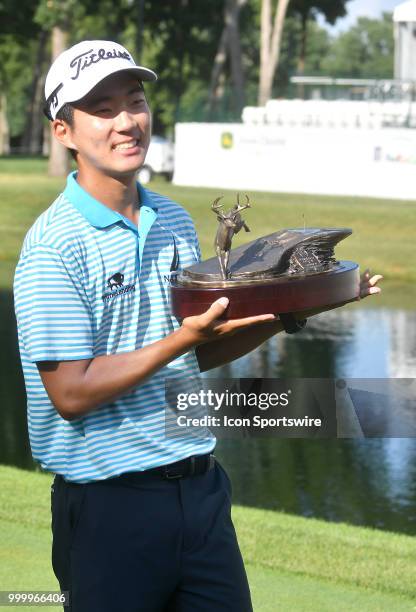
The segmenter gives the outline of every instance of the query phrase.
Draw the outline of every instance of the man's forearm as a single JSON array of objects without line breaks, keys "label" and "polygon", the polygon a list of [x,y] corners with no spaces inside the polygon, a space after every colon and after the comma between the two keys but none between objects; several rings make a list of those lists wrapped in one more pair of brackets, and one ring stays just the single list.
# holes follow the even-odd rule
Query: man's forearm
[{"label": "man's forearm", "polygon": [[215,368],[230,362],[252,351],[274,335],[283,330],[283,326],[279,320],[261,323],[255,326],[239,331],[231,337],[218,339],[209,343],[200,345],[196,349],[196,354],[201,372]]},{"label": "man's forearm", "polygon": [[60,415],[67,420],[77,419],[102,405],[108,403],[129,392],[144,382],[156,372],[181,355],[196,347],[198,360],[202,371],[208,370],[233,360],[253,350],[269,338],[283,329],[280,321],[272,319],[272,315],[261,315],[244,319],[226,320],[221,319],[227,304],[224,297],[211,304],[210,308],[203,314],[186,318],[179,329],[158,341],[135,351],[100,356],[89,360],[46,362],[37,363],[47,393]]},{"label": "man's forearm", "polygon": [[[241,357],[257,348],[267,340],[284,329],[282,323],[278,320],[274,321],[261,323],[253,327],[241,330],[231,337],[221,339],[196,347],[196,354],[201,372],[215,368],[230,362]],[[347,303],[347,301],[333,306],[311,309],[307,311],[293,313],[296,319],[302,320],[327,311]]]},{"label": "man's forearm", "polygon": [[[181,328],[159,341],[137,350],[129,352],[98,356],[90,360],[81,360],[77,362],[46,362],[38,364],[42,379],[50,397],[61,416],[67,420],[72,420],[80,417],[103,404],[110,402],[135,388],[174,359],[193,348],[194,342],[185,329]],[[49,376],[50,372],[54,372],[54,376]]]}]

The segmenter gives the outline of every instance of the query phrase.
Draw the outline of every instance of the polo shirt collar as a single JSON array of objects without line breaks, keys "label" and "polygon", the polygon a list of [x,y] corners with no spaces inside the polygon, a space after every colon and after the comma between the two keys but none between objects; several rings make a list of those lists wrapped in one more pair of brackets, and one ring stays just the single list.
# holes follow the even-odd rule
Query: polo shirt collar
[{"label": "polo shirt collar", "polygon": [[[64,195],[71,203],[87,220],[93,226],[99,228],[105,228],[116,223],[121,222],[130,228],[137,231],[137,227],[128,219],[121,214],[105,205],[93,197],[79,185],[76,179],[78,172],[73,172],[68,175],[66,187],[64,191]],[[157,207],[153,201],[149,193],[137,182],[140,207],[146,207],[154,210],[154,218],[157,213]]]}]

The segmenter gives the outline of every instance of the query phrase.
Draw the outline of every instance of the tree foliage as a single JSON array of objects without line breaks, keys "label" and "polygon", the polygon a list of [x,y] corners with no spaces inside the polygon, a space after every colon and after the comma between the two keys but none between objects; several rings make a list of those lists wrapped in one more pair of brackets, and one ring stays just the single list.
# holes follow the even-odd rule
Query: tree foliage
[{"label": "tree foliage", "polygon": [[393,77],[394,39],[392,15],[385,12],[381,20],[360,17],[355,25],[348,31],[339,35],[331,46],[329,52],[322,65],[322,69],[329,75],[336,77],[369,78],[389,79]]},{"label": "tree foliage", "polygon": [[301,26],[300,35],[300,46],[297,70],[298,74],[305,74],[306,70],[306,60],[308,53],[308,36],[310,29],[308,26],[313,22],[319,14],[323,15],[326,21],[333,25],[337,19],[346,15],[346,3],[351,0],[291,0],[290,7],[291,13],[299,17]]},{"label": "tree foliage", "polygon": [[305,22],[309,19],[315,20],[318,14],[322,14],[327,22],[331,24],[335,23],[337,19],[346,15],[347,10],[346,3],[352,0],[291,0],[289,9],[291,13],[298,14]]},{"label": "tree foliage", "polygon": [[[154,112],[155,127],[159,129],[164,125],[171,125],[181,117],[183,98],[189,98],[188,92],[192,90],[203,107],[208,93],[210,73],[222,28],[222,21],[217,17],[223,13],[223,0],[206,0],[202,3],[189,0],[173,0],[165,3],[146,2],[144,9],[144,39],[142,59],[143,63],[155,69],[159,77],[159,82],[151,91],[151,99]],[[196,90],[198,81],[201,85],[200,95]]]},{"label": "tree foliage", "polygon": [[[55,27],[64,28],[68,34],[68,45],[84,39],[111,39],[125,45],[144,64],[155,70],[160,77],[157,83],[148,85],[146,89],[154,115],[154,128],[156,133],[172,132],[174,123],[179,120],[207,120],[210,79],[224,24],[224,8],[237,0],[172,0],[165,2],[150,0],[76,0],[20,0],[18,8],[13,0],[0,0],[0,87],[6,96],[10,130],[14,138],[24,134],[33,98],[34,75],[47,70],[50,54],[50,42],[46,45],[44,65],[36,66],[42,31],[49,33]],[[279,63],[274,80],[273,96],[283,95],[287,90],[290,77],[297,73],[351,77],[391,78],[393,70],[393,27],[390,14],[379,20],[362,18],[348,31],[332,39],[326,30],[315,20],[320,13],[330,24],[345,13],[349,0],[290,0],[282,37]],[[259,40],[261,0],[246,0],[239,16],[239,29],[246,104],[256,104],[258,91],[260,46]],[[212,120],[239,120],[232,84],[232,71],[228,56],[221,71],[220,94]],[[271,8],[276,9],[277,0],[272,0]]]},{"label": "tree foliage", "polygon": [[15,39],[21,39],[34,38],[38,30],[38,25],[33,21],[37,6],[33,0],[20,0],[18,4],[13,0],[0,0],[0,36],[6,35],[10,35]]},{"label": "tree foliage", "polygon": [[30,84],[33,71],[33,57],[36,45],[35,41],[31,40],[23,43],[22,39],[16,39],[12,34],[4,34],[0,39],[0,86],[2,91],[6,96],[8,104],[7,108],[8,113],[10,136],[15,137],[22,133],[25,124],[27,100],[27,92],[28,84]]},{"label": "tree foliage", "polygon": [[[281,96],[289,93],[290,89],[289,83],[290,77],[299,74],[299,64],[302,53],[303,37],[302,26],[299,19],[295,16],[291,14],[286,21],[282,45],[281,57],[274,90],[274,96]],[[315,21],[311,20],[307,24],[307,34],[305,51],[304,66],[302,73],[311,76],[319,76],[325,74],[325,70],[323,64],[331,48],[332,42],[328,31],[320,26]]]}]

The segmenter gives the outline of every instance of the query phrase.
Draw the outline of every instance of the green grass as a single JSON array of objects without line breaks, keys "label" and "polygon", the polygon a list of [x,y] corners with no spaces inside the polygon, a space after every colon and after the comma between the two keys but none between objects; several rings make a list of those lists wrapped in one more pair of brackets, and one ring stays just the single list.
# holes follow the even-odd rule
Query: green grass
[{"label": "green grass", "polygon": [[[301,518],[270,511],[234,507],[233,516],[248,574],[256,612],[274,612],[278,610],[330,612],[416,610],[416,543],[412,537],[345,525]],[[51,567],[50,496],[51,475],[37,472],[30,472],[0,465],[0,590],[58,590],[58,584]],[[32,612],[32,606],[24,609]]]},{"label": "green grass", "polygon": [[[414,265],[414,246],[416,219],[416,202],[358,198],[261,193],[249,192],[253,208],[245,214],[252,231],[250,239],[269,233],[283,227],[303,226],[304,218],[308,226],[344,226],[353,228],[353,235],[339,245],[336,252],[339,258],[356,260],[364,267],[369,267],[380,272],[397,287],[413,284],[416,279],[416,269]],[[49,206],[64,185],[64,179],[51,179],[46,176],[46,161],[35,158],[0,158],[0,165],[0,274],[0,286],[10,286],[13,271],[23,238],[27,230],[40,213]],[[223,193],[226,205],[234,204],[234,192],[217,189],[177,187],[159,178],[150,184],[150,188],[161,192],[184,205],[194,218],[200,239],[204,257],[213,256],[212,244],[217,221],[209,208],[214,198]],[[235,238],[236,245],[248,239],[246,235]]]},{"label": "green grass", "polygon": [[0,156],[0,175],[7,174],[44,174],[47,169],[47,159],[36,156],[17,156],[12,155],[8,156]]}]

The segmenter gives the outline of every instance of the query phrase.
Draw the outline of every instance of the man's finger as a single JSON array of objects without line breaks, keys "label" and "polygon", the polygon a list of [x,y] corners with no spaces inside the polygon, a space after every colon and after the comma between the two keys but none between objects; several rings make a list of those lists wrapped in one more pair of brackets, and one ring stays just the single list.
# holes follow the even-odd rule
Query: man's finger
[{"label": "man's finger", "polygon": [[217,319],[221,318],[225,311],[229,303],[229,299],[224,296],[215,301],[209,308],[206,312],[201,315],[200,316],[203,321],[203,325],[208,325]]},{"label": "man's finger", "polygon": [[375,275],[371,277],[368,282],[372,286],[376,285],[383,277],[382,275]]},{"label": "man's finger", "polygon": [[379,287],[371,287],[367,286],[362,288],[360,294],[360,298],[364,298],[369,295],[377,294],[381,293],[381,288]]},{"label": "man's finger", "polygon": [[226,322],[222,324],[227,331],[231,331],[259,323],[273,321],[277,319],[276,315],[270,314],[263,314],[265,315],[260,315],[248,317],[237,319],[231,319]]}]

